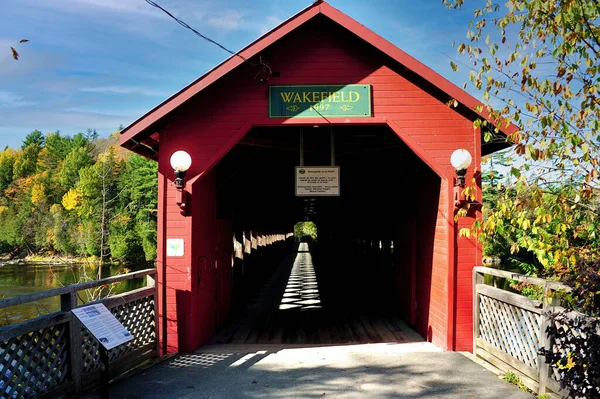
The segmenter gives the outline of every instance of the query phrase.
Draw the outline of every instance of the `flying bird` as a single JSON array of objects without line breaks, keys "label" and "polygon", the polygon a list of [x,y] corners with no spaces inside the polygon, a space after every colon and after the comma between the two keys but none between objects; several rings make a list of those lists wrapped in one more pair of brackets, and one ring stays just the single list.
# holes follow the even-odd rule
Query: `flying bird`
[{"label": "flying bird", "polygon": [[[19,54],[15,48],[14,47],[10,47],[12,52],[12,55],[15,60],[18,60],[19,58]],[[29,41],[28,39],[22,39],[18,42],[21,43],[25,43]]]}]

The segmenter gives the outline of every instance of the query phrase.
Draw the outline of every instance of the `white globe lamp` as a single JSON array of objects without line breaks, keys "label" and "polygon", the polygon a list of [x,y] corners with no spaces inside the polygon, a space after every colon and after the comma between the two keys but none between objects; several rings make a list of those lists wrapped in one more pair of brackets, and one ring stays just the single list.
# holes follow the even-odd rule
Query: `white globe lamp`
[{"label": "white globe lamp", "polygon": [[175,172],[175,179],[174,183],[177,189],[184,189],[184,179],[186,172],[190,167],[192,162],[191,156],[187,152],[180,150],[173,153],[170,159],[170,163]]},{"label": "white globe lamp", "polygon": [[457,149],[451,154],[450,161],[453,167],[455,168],[457,176],[457,186],[465,187],[465,177],[467,169],[472,163],[472,157],[468,150],[464,149]]}]

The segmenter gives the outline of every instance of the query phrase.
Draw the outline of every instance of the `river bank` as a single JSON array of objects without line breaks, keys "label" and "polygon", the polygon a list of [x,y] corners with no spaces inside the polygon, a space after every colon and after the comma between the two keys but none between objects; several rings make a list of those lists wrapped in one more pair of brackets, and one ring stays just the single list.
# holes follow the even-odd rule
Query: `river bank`
[{"label": "river bank", "polygon": [[[43,254],[45,255],[35,254],[27,255],[22,257],[5,254],[0,254],[0,267],[6,265],[17,265],[22,264],[27,265],[31,264],[32,265],[42,264],[49,265],[64,265],[83,264],[93,266],[100,264],[100,259],[94,256],[88,257],[81,257]],[[105,262],[105,264],[116,264],[119,262]]]},{"label": "river bank", "polygon": [[[97,264],[75,263],[58,263],[54,264],[30,262],[4,264],[0,269],[0,298],[10,298],[74,284],[97,278],[99,272]],[[60,297],[53,297],[4,309],[0,313],[0,325],[11,324],[54,312],[60,309]],[[133,271],[148,268],[143,264],[133,264],[123,265],[111,265],[105,264],[101,271],[101,277],[106,277],[118,275],[130,270]],[[112,294],[117,294],[145,286],[145,278],[139,278],[118,283],[111,287]],[[88,299],[87,292],[83,291],[79,294],[85,303]],[[65,258],[53,259],[57,262],[63,261]],[[34,261],[39,258],[28,258]]]}]

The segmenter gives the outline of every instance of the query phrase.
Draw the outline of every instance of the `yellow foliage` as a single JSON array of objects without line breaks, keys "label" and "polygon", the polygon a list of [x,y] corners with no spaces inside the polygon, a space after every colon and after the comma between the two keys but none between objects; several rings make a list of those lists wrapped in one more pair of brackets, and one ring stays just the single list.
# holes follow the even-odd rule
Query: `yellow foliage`
[{"label": "yellow foliage", "polygon": [[77,189],[71,188],[63,197],[61,202],[63,206],[66,210],[71,210],[81,205],[82,200],[82,196],[81,192]]},{"label": "yellow foliage", "polygon": [[471,236],[471,230],[468,228],[461,228],[459,232],[459,236],[462,237],[470,238]]},{"label": "yellow foliage", "polygon": [[45,188],[43,184],[37,183],[33,185],[31,195],[31,200],[33,204],[36,204],[43,200],[45,196]]},{"label": "yellow foliage", "polygon": [[5,150],[1,151],[0,152],[0,162],[4,160],[6,158],[16,158],[17,156],[17,152],[14,150],[10,148],[6,148]]},{"label": "yellow foliage", "polygon": [[0,206],[0,214],[1,216],[4,212],[8,211],[9,208],[6,206]]}]

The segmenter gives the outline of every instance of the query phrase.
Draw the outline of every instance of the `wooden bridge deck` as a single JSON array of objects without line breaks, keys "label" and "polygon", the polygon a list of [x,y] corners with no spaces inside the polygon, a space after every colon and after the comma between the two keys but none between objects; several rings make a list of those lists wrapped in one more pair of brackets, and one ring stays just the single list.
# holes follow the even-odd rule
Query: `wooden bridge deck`
[{"label": "wooden bridge deck", "polygon": [[273,323],[267,326],[242,324],[229,327],[223,330],[212,340],[211,344],[299,344],[316,345],[374,343],[395,343],[424,342],[423,338],[396,316],[376,316],[372,315],[352,316],[335,316],[323,314],[279,315]]},{"label": "wooden bridge deck", "polygon": [[[329,345],[338,344],[423,342],[423,338],[397,316],[384,311],[385,307],[362,308],[358,309],[350,305],[345,306],[343,301],[334,303],[320,302],[323,296],[320,290],[324,284],[319,283],[307,244],[300,244],[300,251],[289,255],[279,266],[275,273],[269,278],[253,300],[249,301],[244,317],[240,317],[230,322],[217,334],[210,344],[286,344]],[[334,287],[338,296],[343,294],[344,287]]]}]

